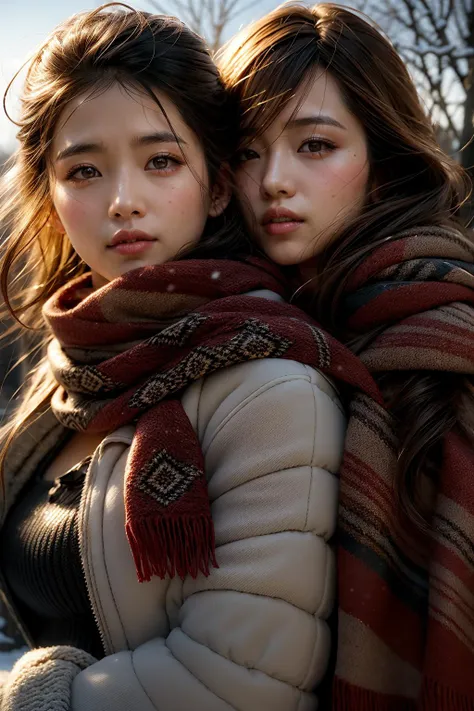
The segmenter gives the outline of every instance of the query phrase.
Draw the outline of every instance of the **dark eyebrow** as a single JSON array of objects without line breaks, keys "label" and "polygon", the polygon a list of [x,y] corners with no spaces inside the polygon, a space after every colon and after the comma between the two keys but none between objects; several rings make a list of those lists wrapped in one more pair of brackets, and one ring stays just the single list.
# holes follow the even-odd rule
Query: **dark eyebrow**
[{"label": "dark eyebrow", "polygon": [[[171,142],[186,145],[186,142],[176,134],[175,136],[171,131],[163,131],[135,137],[132,141],[132,145],[137,146],[145,146],[157,143],[166,143]],[[69,146],[58,153],[55,160],[60,161],[70,157],[86,153],[95,152],[93,153],[103,152],[104,148],[103,144],[99,143],[80,143]]]},{"label": "dark eyebrow", "polygon": [[287,126],[291,128],[297,127],[314,125],[315,126],[320,125],[324,125],[333,126],[339,128],[343,130],[347,130],[345,126],[335,119],[329,116],[325,115],[319,115],[315,116],[311,116],[291,119],[288,123]]},{"label": "dark eyebrow", "polygon": [[186,145],[186,142],[177,134],[175,134],[170,131],[161,131],[150,134],[138,136],[132,140],[132,145],[147,146],[156,143],[162,143],[169,142],[181,144]]},{"label": "dark eyebrow", "polygon": [[76,144],[73,144],[62,150],[57,153],[55,161],[60,161],[73,156],[91,152],[99,152],[103,151],[103,145],[99,143],[80,143]]}]

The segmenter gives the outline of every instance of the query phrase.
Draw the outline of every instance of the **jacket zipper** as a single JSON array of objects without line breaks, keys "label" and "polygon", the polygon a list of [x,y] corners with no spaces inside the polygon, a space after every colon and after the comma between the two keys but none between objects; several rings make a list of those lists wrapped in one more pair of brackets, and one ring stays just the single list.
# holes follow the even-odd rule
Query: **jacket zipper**
[{"label": "jacket zipper", "polygon": [[107,642],[102,623],[102,619],[103,615],[101,616],[98,604],[98,597],[91,589],[92,585],[91,581],[92,577],[88,575],[86,557],[84,549],[82,531],[87,529],[87,518],[86,493],[88,489],[93,465],[98,457],[98,447],[93,454],[87,470],[81,494],[78,514],[79,544],[79,548],[83,578],[85,583],[90,606],[100,637],[105,656],[112,653]]},{"label": "jacket zipper", "polygon": [[80,500],[79,513],[79,546],[82,570],[86,585],[86,588],[93,616],[97,626],[104,651],[106,656],[112,654],[116,651],[111,642],[108,641],[107,629],[105,621],[106,617],[100,604],[100,597],[93,583],[94,577],[90,573],[88,560],[83,542],[86,537],[81,534],[87,531],[89,512],[89,508],[87,498],[88,491],[93,484],[93,475],[94,467],[97,467],[102,448],[108,443],[113,442],[123,443],[130,447],[132,438],[115,433],[106,436],[93,453],[85,478]]}]

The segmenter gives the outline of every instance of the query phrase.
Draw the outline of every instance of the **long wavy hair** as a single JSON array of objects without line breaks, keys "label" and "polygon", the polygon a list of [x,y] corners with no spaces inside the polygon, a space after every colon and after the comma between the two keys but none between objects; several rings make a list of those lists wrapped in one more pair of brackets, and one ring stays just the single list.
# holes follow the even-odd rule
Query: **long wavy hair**
[{"label": "long wavy hair", "polygon": [[[320,69],[327,70],[337,83],[347,107],[363,126],[368,143],[370,170],[366,201],[359,215],[348,223],[336,226],[334,238],[317,261],[317,275],[303,292],[311,297],[304,306],[324,326],[358,354],[376,333],[357,336],[347,330],[341,302],[352,274],[376,247],[402,230],[422,225],[453,226],[471,238],[458,216],[471,191],[471,183],[465,171],[439,147],[434,130],[403,62],[387,38],[360,13],[332,3],[319,4],[309,8],[298,3],[289,3],[282,6],[243,30],[223,50],[219,62],[225,85],[240,107],[240,147],[245,148],[268,128],[297,91],[304,97]],[[463,376],[450,373],[420,372],[375,374],[387,403],[399,423],[399,469],[396,491],[403,508],[419,525],[424,525],[422,512],[416,502],[421,471],[427,471],[436,476],[442,438],[452,427],[466,423],[459,413],[474,411],[470,385]],[[472,430],[466,427],[466,434],[472,439]]]},{"label": "long wavy hair", "polygon": [[[214,184],[222,166],[234,154],[237,131],[237,115],[233,101],[224,89],[221,79],[203,40],[175,18],[137,11],[121,3],[110,3],[95,10],[78,14],[63,23],[49,36],[30,62],[22,95],[18,135],[19,147],[4,178],[0,221],[4,235],[0,265],[0,286],[6,308],[15,323],[8,334],[12,337],[25,328],[32,333],[36,351],[40,354],[29,375],[27,388],[13,418],[3,429],[6,445],[2,448],[1,461],[14,437],[48,402],[55,385],[43,356],[49,337],[42,315],[42,305],[57,289],[87,269],[72,247],[67,236],[57,232],[51,219],[53,208],[50,191],[50,148],[59,118],[69,102],[79,95],[103,91],[116,82],[129,89],[139,89],[154,99],[165,113],[155,94],[157,90],[163,92],[177,107],[183,119],[199,139],[205,156],[210,186]],[[232,201],[220,218],[209,218],[200,242],[181,256],[185,258],[237,258],[248,253],[250,248],[235,205]]]}]

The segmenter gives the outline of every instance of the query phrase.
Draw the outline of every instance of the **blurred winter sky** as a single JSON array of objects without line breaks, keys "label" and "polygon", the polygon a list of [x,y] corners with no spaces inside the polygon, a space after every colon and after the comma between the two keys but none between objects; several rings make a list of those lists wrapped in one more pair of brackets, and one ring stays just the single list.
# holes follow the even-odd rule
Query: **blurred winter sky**
[{"label": "blurred winter sky", "polygon": [[[0,95],[2,99],[6,88],[15,73],[54,28],[59,23],[73,14],[98,7],[101,3],[94,0],[0,0]],[[224,38],[226,40],[238,30],[240,26],[258,18],[279,4],[279,0],[255,0],[253,8],[239,15],[229,27]],[[6,117],[0,103],[0,151],[10,151],[14,149],[16,128]],[[14,117],[17,104],[18,90],[21,86],[21,74],[11,91],[7,106],[9,113]],[[128,4],[138,9],[153,11],[151,5],[145,0],[129,0]],[[172,0],[163,0],[163,4],[173,14]]]}]

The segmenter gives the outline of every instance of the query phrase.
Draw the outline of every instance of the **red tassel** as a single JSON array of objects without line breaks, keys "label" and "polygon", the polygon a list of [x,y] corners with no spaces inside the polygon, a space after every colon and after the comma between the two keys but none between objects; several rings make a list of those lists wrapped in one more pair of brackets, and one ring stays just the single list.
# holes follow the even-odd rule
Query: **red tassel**
[{"label": "red tassel", "polygon": [[133,556],[139,582],[149,581],[154,574],[161,578],[178,576],[182,579],[189,575],[195,579],[200,572],[206,576],[210,575],[210,565],[219,568],[215,556],[215,540],[212,520],[206,515],[167,517],[162,515],[126,524],[126,532]]}]

